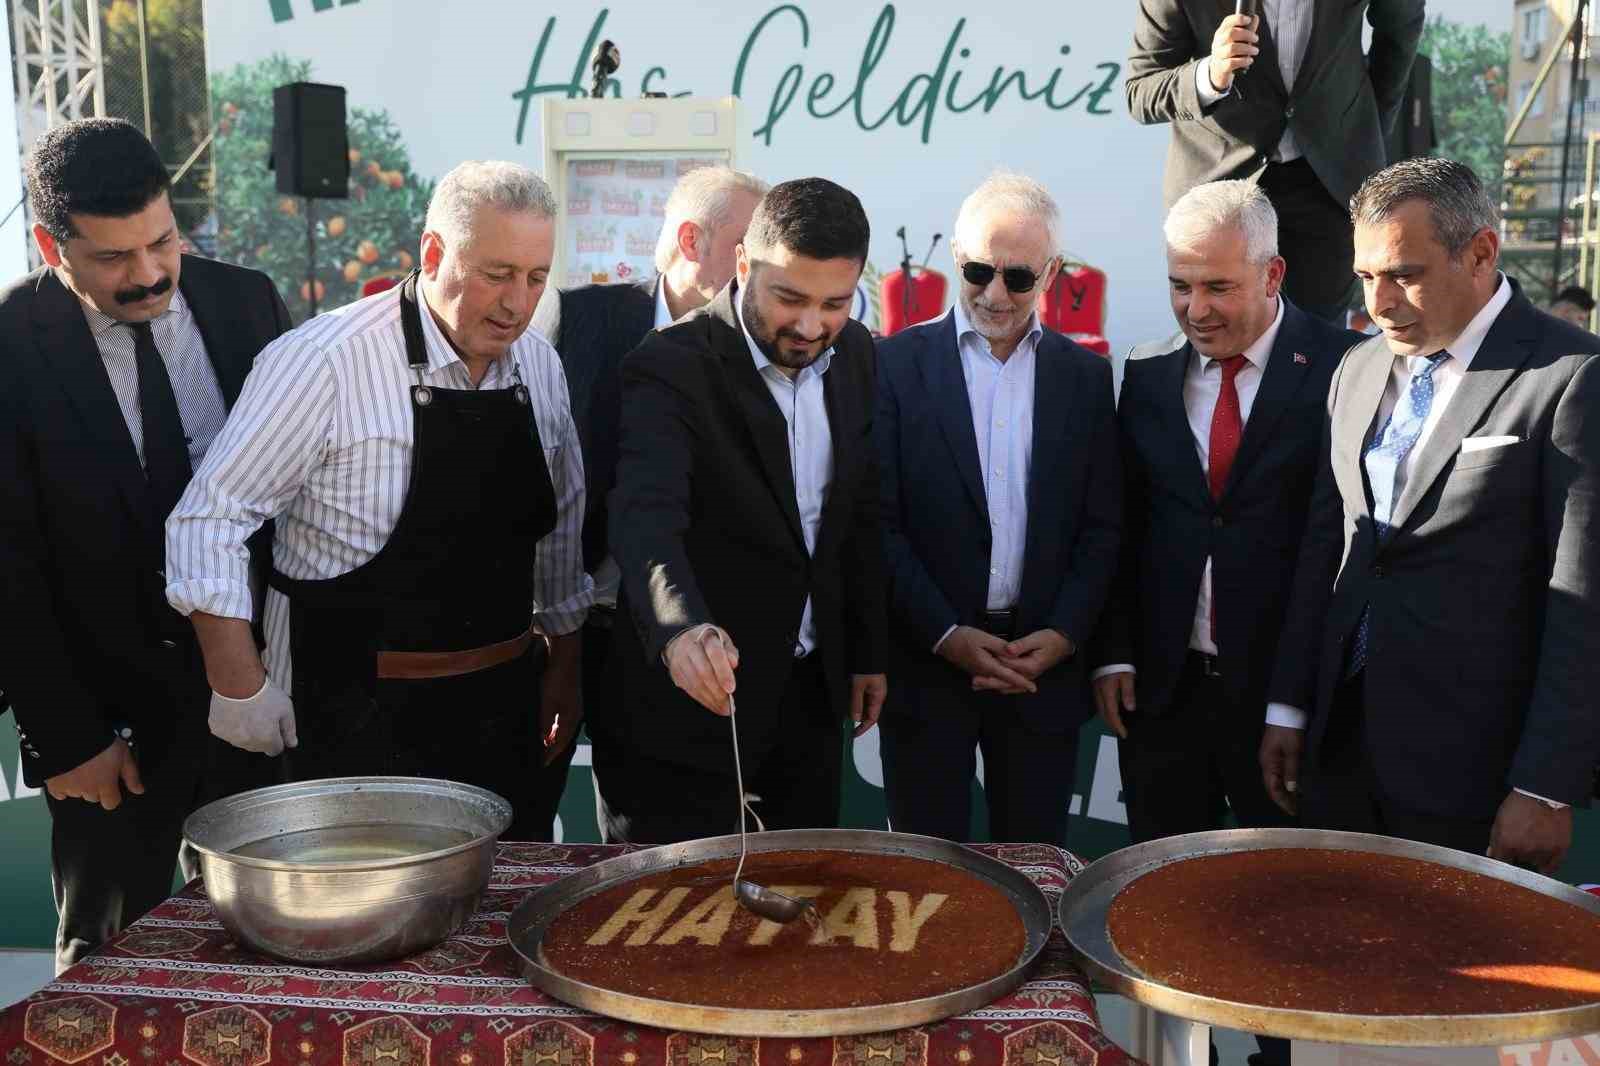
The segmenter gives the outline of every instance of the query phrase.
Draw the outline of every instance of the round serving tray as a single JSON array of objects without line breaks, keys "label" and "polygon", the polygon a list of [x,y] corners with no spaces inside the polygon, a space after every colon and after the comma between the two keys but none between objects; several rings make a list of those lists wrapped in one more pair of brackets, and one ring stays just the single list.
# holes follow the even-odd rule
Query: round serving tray
[{"label": "round serving tray", "polygon": [[1260,829],[1203,832],[1159,840],[1119,850],[1091,864],[1072,881],[1059,900],[1059,921],[1073,952],[1090,976],[1136,1002],[1174,1017],[1275,1037],[1361,1045],[1435,1047],[1492,1046],[1560,1038],[1600,1030],[1600,1003],[1550,1011],[1467,1015],[1359,1015],[1272,1008],[1189,993],[1146,978],[1113,947],[1107,923],[1109,907],[1119,892],[1142,874],[1176,861],[1209,854],[1283,848],[1309,848],[1351,851],[1424,860],[1496,878],[1569,903],[1600,916],[1600,898],[1545,877],[1498,861],[1446,848],[1375,835],[1303,829]]},{"label": "round serving tray", "polygon": [[831,850],[913,857],[944,863],[986,880],[1001,890],[1014,905],[1025,929],[1025,948],[1014,967],[991,980],[934,997],[873,1006],[786,1011],[725,1008],[667,1001],[615,992],[572,979],[539,964],[539,944],[550,922],[586,897],[623,882],[670,869],[738,855],[737,835],[704,839],[632,853],[595,864],[529,894],[514,911],[508,924],[508,939],[520,958],[523,972],[535,987],[569,1004],[625,1021],[684,1031],[733,1036],[832,1036],[875,1032],[925,1024],[989,1004],[1019,986],[1050,935],[1054,920],[1044,894],[1028,877],[998,861],[949,841],[913,835],[859,830],[787,830],[750,834],[749,849],[752,854],[788,850]]}]

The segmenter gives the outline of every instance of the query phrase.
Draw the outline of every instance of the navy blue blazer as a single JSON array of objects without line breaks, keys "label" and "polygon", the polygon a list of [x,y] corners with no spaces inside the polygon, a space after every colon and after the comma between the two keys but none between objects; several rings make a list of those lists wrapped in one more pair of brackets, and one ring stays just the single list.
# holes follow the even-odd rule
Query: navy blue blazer
[{"label": "navy blue blazer", "polygon": [[1118,414],[1125,479],[1125,532],[1118,584],[1096,644],[1093,666],[1124,663],[1136,666],[1139,714],[1157,717],[1181,711],[1173,702],[1189,645],[1206,560],[1211,558],[1216,626],[1223,684],[1230,703],[1248,716],[1241,724],[1259,731],[1307,520],[1330,381],[1343,354],[1362,339],[1359,334],[1324,323],[1284,300],[1284,318],[1258,388],[1222,498],[1213,500],[1187,416],[1183,387],[1194,350],[1183,334],[1134,349],[1125,365]]},{"label": "navy blue blazer", "polygon": [[[986,607],[992,537],[971,412],[951,314],[878,341],[879,407],[873,430],[878,449],[889,584],[891,705],[927,707],[928,688],[965,692],[970,684],[963,673],[931,650],[952,624],[971,624]],[[1037,350],[1033,451],[1027,492],[1028,518],[1018,609],[1022,634],[1052,627],[1067,635],[1081,651],[1043,675],[1036,694],[1016,697],[1020,713],[1031,727],[1055,733],[1077,728],[1091,710],[1082,650],[1097,627],[1117,566],[1122,515],[1122,488],[1110,363],[1058,333],[1045,328]]]}]

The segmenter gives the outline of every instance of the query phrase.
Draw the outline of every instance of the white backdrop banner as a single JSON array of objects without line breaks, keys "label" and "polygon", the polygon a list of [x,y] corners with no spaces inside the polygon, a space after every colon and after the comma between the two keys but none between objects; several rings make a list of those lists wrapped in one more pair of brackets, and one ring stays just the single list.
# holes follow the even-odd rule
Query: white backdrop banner
[{"label": "white backdrop banner", "polygon": [[[1002,167],[1030,174],[1049,185],[1063,207],[1065,251],[1106,271],[1110,277],[1108,333],[1116,349],[1171,331],[1160,239],[1160,178],[1167,130],[1137,126],[1126,114],[1122,81],[1135,7],[1131,2],[1034,4],[999,10],[960,0],[925,0],[916,6],[829,0],[752,4],[707,0],[685,7],[619,0],[607,6],[582,0],[551,6],[505,0],[206,0],[208,57],[225,140],[270,119],[270,81],[298,77],[346,86],[353,117],[357,214],[370,208],[370,198],[422,197],[429,183],[463,158],[513,158],[540,166],[540,101],[548,95],[581,96],[589,86],[588,58],[600,39],[614,39],[624,61],[609,90],[630,99],[644,92],[742,98],[739,165],[773,181],[820,173],[860,195],[873,223],[872,272],[895,270],[902,255],[895,229],[905,225],[918,261],[936,232],[948,233],[961,199],[986,173]],[[258,159],[222,145],[218,154],[223,256],[264,260],[293,304],[304,269],[294,263],[297,204],[277,202]],[[345,218],[337,201],[318,207],[341,221],[330,234],[327,305],[367,277],[409,264],[397,226]],[[275,204],[286,227],[281,236],[266,231],[251,214]],[[264,188],[265,208],[229,194],[244,186]],[[941,243],[932,265],[951,275],[947,244]],[[360,143],[375,130],[400,142],[377,147]]]}]

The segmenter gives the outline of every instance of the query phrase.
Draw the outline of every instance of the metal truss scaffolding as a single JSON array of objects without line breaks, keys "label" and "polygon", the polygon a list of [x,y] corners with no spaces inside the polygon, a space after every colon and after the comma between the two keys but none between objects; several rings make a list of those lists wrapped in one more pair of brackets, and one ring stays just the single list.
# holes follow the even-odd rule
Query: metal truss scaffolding
[{"label": "metal truss scaffolding", "polygon": [[105,115],[104,73],[99,0],[10,0],[20,139],[24,149],[44,132],[64,122],[79,118]]}]

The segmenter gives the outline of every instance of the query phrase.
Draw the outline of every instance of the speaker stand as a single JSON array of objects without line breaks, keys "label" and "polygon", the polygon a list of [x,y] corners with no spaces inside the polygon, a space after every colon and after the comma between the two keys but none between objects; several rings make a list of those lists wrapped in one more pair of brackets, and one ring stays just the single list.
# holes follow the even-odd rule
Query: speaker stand
[{"label": "speaker stand", "polygon": [[305,215],[307,222],[307,292],[309,308],[309,317],[315,317],[318,313],[316,265],[316,245],[315,228],[316,224],[315,199],[310,197],[304,197]]}]

